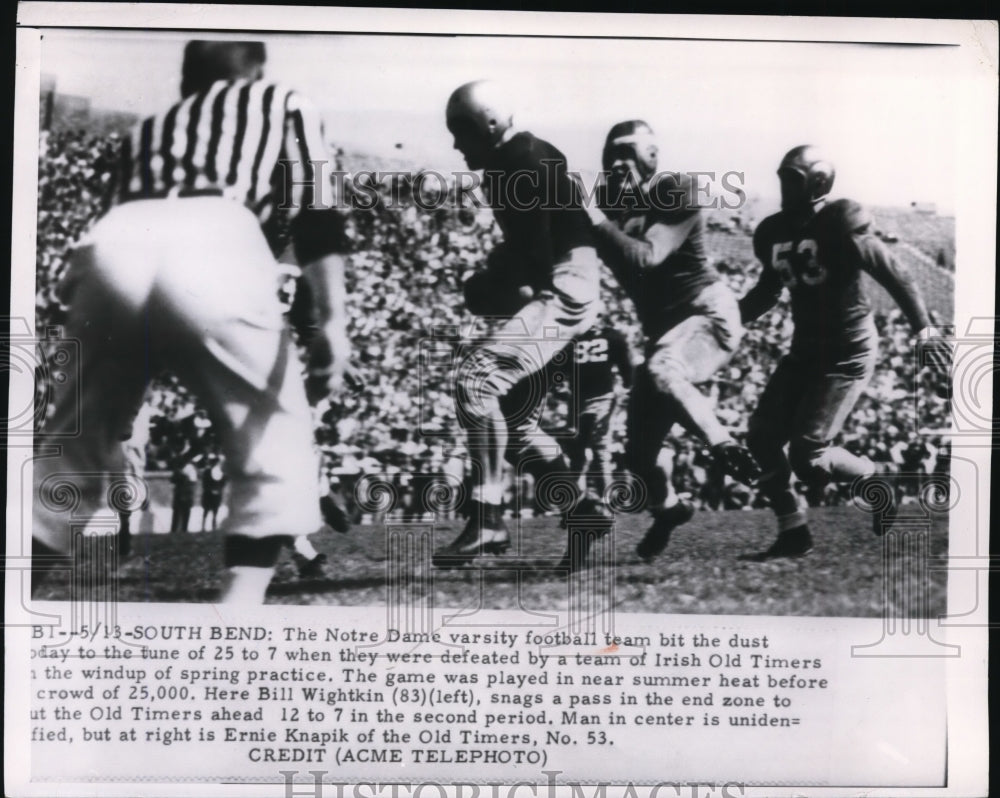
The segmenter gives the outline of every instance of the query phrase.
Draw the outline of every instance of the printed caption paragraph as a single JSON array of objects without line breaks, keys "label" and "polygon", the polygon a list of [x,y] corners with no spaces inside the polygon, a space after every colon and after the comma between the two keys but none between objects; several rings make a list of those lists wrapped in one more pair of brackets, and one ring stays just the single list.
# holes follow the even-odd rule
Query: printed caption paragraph
[{"label": "printed caption paragraph", "polygon": [[31,627],[31,740],[36,759],[60,764],[66,751],[88,750],[98,760],[118,760],[121,773],[151,752],[169,749],[187,763],[186,751],[223,774],[265,778],[289,770],[366,774],[395,767],[409,775],[476,771],[485,775],[509,773],[512,767],[572,772],[592,758],[635,756],[651,745],[679,750],[694,742],[750,750],[758,745],[832,738],[833,704],[858,698],[854,676],[819,636],[688,623],[670,632],[662,618],[658,630],[606,633],[495,626],[443,627],[432,633],[408,633],[364,623],[102,623],[70,630],[44,626]]}]

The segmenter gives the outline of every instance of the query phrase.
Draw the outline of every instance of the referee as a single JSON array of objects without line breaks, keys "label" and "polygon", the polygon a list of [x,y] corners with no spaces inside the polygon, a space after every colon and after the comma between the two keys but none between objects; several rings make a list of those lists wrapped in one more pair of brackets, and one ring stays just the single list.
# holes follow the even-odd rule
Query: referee
[{"label": "referee", "polygon": [[[114,205],[76,249],[59,290],[69,310],[64,334],[81,342],[77,384],[61,386],[35,462],[34,553],[37,563],[52,562],[71,551],[78,518],[106,516],[125,471],[119,433],[138,412],[149,377],[166,367],[197,395],[219,432],[229,483],[229,513],[223,525],[228,577],[222,600],[261,603],[282,545],[321,527],[316,476],[319,469],[306,390],[314,400],[330,392],[349,355],[343,303],[344,224],[341,215],[330,209],[318,163],[328,159],[320,117],[312,103],[294,90],[262,79],[266,55],[262,42],[191,41],[184,50],[180,101],[161,114],[142,121],[123,145],[121,186]],[[306,385],[277,290],[288,273],[275,260],[289,234],[301,271],[292,322],[308,331]],[[78,415],[82,433],[71,437]]]}]

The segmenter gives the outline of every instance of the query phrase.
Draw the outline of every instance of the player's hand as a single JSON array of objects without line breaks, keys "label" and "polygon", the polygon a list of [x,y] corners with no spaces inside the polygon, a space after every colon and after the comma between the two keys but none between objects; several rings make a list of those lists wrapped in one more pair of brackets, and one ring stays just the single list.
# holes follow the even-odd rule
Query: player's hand
[{"label": "player's hand", "polygon": [[308,354],[305,385],[307,398],[310,404],[314,406],[328,397],[341,382],[347,369],[350,350],[350,343],[345,330],[338,325],[333,325],[327,328],[320,328],[310,343]]}]

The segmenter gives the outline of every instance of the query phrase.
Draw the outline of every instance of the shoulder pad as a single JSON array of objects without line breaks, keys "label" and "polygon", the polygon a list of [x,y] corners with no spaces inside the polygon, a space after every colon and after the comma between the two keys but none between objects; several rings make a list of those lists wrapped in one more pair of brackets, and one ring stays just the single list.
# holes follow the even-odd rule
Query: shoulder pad
[{"label": "shoulder pad", "polygon": [[761,221],[756,227],[753,234],[753,242],[755,250],[763,246],[769,246],[771,242],[770,239],[774,236],[773,229],[779,222],[780,218],[780,214],[772,214]]},{"label": "shoulder pad", "polygon": [[854,200],[842,199],[827,204],[817,213],[816,222],[819,230],[827,237],[837,237],[842,235],[863,234],[869,231],[872,225],[872,218],[866,209]]}]

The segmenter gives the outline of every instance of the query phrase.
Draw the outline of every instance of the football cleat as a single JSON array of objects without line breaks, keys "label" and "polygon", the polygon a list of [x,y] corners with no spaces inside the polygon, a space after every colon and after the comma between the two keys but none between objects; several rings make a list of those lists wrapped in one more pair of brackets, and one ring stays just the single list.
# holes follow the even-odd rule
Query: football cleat
[{"label": "football cleat", "polygon": [[446,568],[458,567],[466,564],[482,554],[500,555],[510,548],[509,532],[502,518],[502,508],[498,505],[489,505],[473,501],[468,521],[461,534],[450,544],[436,551],[432,557],[432,563],[435,567]]},{"label": "football cleat", "polygon": [[694,514],[694,506],[686,501],[681,501],[668,508],[653,510],[654,522],[644,537],[637,546],[636,553],[643,560],[650,561],[662,552],[667,546],[674,529],[690,520]]},{"label": "football cleat", "polygon": [[325,566],[328,560],[327,555],[319,552],[314,558],[308,559],[301,555],[296,553],[294,557],[297,566],[300,579],[316,579],[324,576]]},{"label": "football cleat", "polygon": [[756,461],[748,449],[732,441],[727,441],[712,447],[712,456],[721,466],[724,473],[739,482],[752,485],[760,477],[761,471]]},{"label": "football cleat", "polygon": [[812,550],[813,543],[810,531],[806,523],[780,532],[776,540],[766,551],[756,554],[743,556],[739,559],[757,562],[764,562],[772,559],[785,558],[796,558],[804,556]]}]

